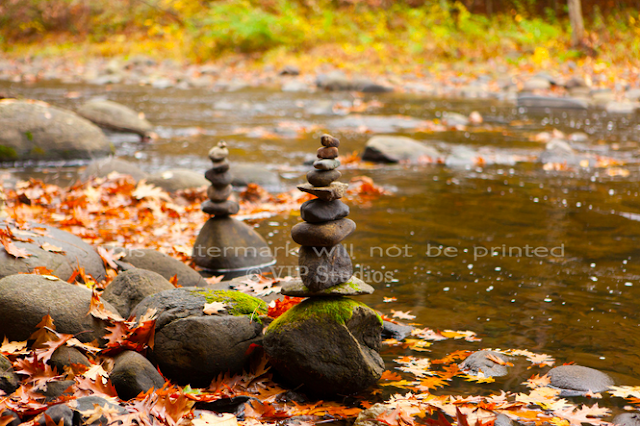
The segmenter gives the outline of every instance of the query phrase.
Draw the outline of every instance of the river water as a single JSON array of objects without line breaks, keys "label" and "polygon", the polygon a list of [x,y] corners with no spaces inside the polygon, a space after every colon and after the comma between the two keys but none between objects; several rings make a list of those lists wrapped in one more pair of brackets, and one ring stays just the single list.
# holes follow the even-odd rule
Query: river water
[{"label": "river water", "polygon": [[[308,167],[302,164],[314,155],[321,133],[328,132],[341,139],[341,153],[363,152],[365,143],[374,134],[404,135],[432,143],[449,155],[445,164],[361,166],[344,169],[344,181],[359,175],[368,176],[391,193],[368,202],[350,203],[352,217],[359,229],[348,239],[359,274],[378,290],[361,300],[380,311],[412,311],[416,322],[434,329],[473,330],[483,341],[476,343],[454,340],[435,344],[433,357],[458,349],[515,348],[550,354],[560,363],[572,362],[609,372],[619,384],[640,384],[640,308],[640,207],[637,154],[640,142],[640,115],[608,115],[598,108],[585,111],[528,110],[495,100],[429,99],[417,96],[397,94],[357,97],[350,93],[289,93],[267,88],[224,93],[129,86],[100,86],[65,84],[53,81],[27,85],[0,83],[0,89],[72,109],[94,96],[102,96],[144,112],[161,138],[150,144],[139,143],[136,137],[112,136],[118,155],[135,162],[148,172],[177,167],[206,171],[208,149],[221,138],[229,142],[232,162],[254,163],[281,172],[282,187],[268,189],[286,191],[301,181]],[[576,167],[570,170],[546,170],[535,159],[546,146],[531,137],[554,128],[566,133],[585,132],[572,146],[582,152],[614,159],[623,164],[613,168]],[[439,119],[448,110],[466,115],[478,110],[485,124],[460,130],[430,132],[415,122]],[[269,217],[256,229],[276,248],[290,241],[289,230],[299,217]],[[10,169],[18,178],[34,174],[63,184],[72,178],[75,168]],[[279,253],[279,266],[295,266],[297,258]],[[370,105],[357,113],[337,115],[329,111],[355,107]],[[402,349],[385,351],[389,366]],[[397,297],[397,302],[383,303],[383,297]]]}]

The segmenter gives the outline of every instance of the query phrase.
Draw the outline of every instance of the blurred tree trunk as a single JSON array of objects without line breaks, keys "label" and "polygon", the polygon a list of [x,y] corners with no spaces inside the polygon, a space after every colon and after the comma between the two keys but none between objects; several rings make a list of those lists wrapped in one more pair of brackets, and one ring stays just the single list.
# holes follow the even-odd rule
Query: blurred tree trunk
[{"label": "blurred tree trunk", "polygon": [[572,32],[572,47],[578,47],[584,45],[584,33],[585,35],[584,23],[582,13],[581,0],[568,0],[568,9]]}]

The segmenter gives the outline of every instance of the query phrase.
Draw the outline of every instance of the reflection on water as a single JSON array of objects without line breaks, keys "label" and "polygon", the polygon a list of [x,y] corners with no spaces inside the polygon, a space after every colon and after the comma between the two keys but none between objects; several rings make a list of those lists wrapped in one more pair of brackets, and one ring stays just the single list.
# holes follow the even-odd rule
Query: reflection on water
[{"label": "reflection on water", "polygon": [[[296,94],[262,90],[222,93],[115,86],[107,92],[103,87],[44,83],[33,86],[11,86],[12,92],[72,109],[92,96],[104,96],[145,112],[162,139],[144,146],[134,138],[113,136],[119,155],[136,162],[148,172],[177,166],[204,171],[208,164],[206,152],[222,137],[230,144],[233,161],[261,163],[272,169],[287,170],[285,184],[291,186],[300,181],[307,167],[301,164],[317,149],[317,135],[328,130],[342,139],[341,152],[362,151],[370,133],[360,133],[359,126],[374,127],[375,132],[407,135],[432,142],[446,154],[470,150],[495,159],[480,166],[459,160],[448,165],[390,166],[345,171],[344,182],[354,175],[366,175],[395,192],[368,204],[351,206],[351,217],[359,227],[347,242],[353,246],[353,259],[360,272],[378,291],[362,300],[380,311],[410,310],[418,322],[435,329],[468,329],[477,332],[483,342],[445,341],[434,346],[434,356],[457,349],[498,348],[524,348],[553,355],[560,362],[573,362],[607,371],[626,384],[639,382],[640,315],[637,305],[640,294],[640,201],[636,182],[640,169],[635,159],[640,137],[638,116],[608,116],[600,110],[562,112],[528,111],[494,101],[440,101],[400,95],[384,95],[353,120],[331,104],[353,105],[352,94]],[[574,148],[626,162],[627,177],[609,176],[605,169],[580,169],[569,171],[544,171],[541,165],[529,160],[541,152],[545,145],[531,140],[531,135],[556,128],[567,133],[582,131],[589,137],[574,144]],[[486,122],[478,129],[431,132],[419,127],[422,120],[440,120],[444,111],[454,111],[467,115],[477,109]],[[289,228],[300,219],[292,216],[271,218],[256,228],[277,248],[290,241]],[[47,179],[64,183],[72,180],[74,168],[47,168]],[[399,114],[416,120],[371,120],[363,115],[394,116]],[[297,258],[279,252],[279,266],[295,266]],[[63,97],[69,90],[81,93],[81,99]],[[34,171],[14,169],[15,175],[23,178]],[[400,350],[396,348],[386,351],[388,363]],[[383,297],[395,296],[399,301],[383,304]]]}]

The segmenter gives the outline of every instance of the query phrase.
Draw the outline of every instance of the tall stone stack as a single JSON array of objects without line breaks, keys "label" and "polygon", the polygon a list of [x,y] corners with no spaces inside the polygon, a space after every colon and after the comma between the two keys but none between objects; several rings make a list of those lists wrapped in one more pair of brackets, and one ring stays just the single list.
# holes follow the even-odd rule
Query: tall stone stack
[{"label": "tall stone stack", "polygon": [[208,273],[217,275],[222,274],[227,278],[264,271],[275,262],[268,245],[260,235],[252,228],[241,222],[229,216],[239,213],[239,204],[235,201],[228,199],[232,193],[230,165],[228,160],[229,152],[225,142],[219,142],[217,146],[213,147],[209,152],[208,156],[212,162],[212,167],[205,172],[205,178],[212,183],[207,190],[208,199],[202,205],[202,210],[212,216],[205,224],[197,236],[193,251],[193,261]]},{"label": "tall stone stack", "polygon": [[379,354],[381,342],[382,321],[375,311],[362,303],[346,297],[372,293],[374,289],[353,275],[353,266],[348,252],[341,242],[356,229],[355,222],[346,218],[350,209],[341,200],[348,185],[335,181],[340,177],[338,155],[339,140],[329,135],[323,135],[314,170],[307,174],[308,183],[297,187],[318,197],[301,205],[301,216],[304,221],[294,226],[291,233],[294,241],[301,245],[299,256],[300,279],[284,282],[281,294],[307,298],[275,320],[266,330],[263,345],[272,365],[290,385],[315,395],[329,398],[361,391],[375,383],[384,371],[384,364]]},{"label": "tall stone stack", "polygon": [[302,246],[299,253],[299,265],[302,282],[310,291],[320,291],[348,281],[354,272],[348,250],[340,243],[356,229],[355,222],[347,218],[350,211],[348,206],[340,200],[344,195],[348,185],[337,181],[341,174],[337,169],[340,164],[338,157],[339,140],[329,135],[322,135],[321,140],[322,147],[317,152],[318,160],[314,162],[314,170],[307,174],[308,183],[298,186],[299,190],[310,193],[318,197],[303,204],[300,210],[303,221],[292,228],[291,234],[294,241]]},{"label": "tall stone stack", "polygon": [[229,152],[225,142],[221,141],[209,151],[208,155],[214,166],[205,172],[205,178],[212,183],[207,190],[207,195],[209,199],[202,204],[202,210],[206,213],[220,217],[224,217],[237,214],[239,210],[239,203],[228,199],[232,192],[232,177],[230,171],[230,165],[228,159]]}]

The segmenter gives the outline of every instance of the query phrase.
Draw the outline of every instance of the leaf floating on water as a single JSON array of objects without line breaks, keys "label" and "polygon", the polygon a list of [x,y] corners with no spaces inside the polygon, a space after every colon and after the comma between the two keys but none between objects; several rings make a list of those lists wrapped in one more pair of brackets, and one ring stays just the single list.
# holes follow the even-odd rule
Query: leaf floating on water
[{"label": "leaf floating on water", "polygon": [[532,389],[534,389],[538,387],[544,387],[550,385],[550,380],[549,376],[545,374],[545,375],[541,376],[538,374],[536,374],[526,381],[521,384],[525,385]]},{"label": "leaf floating on water", "polygon": [[492,383],[496,381],[493,377],[489,377],[485,376],[481,371],[478,375],[473,375],[467,374],[459,375],[466,381],[478,383]]},{"label": "leaf floating on water", "polygon": [[408,320],[412,320],[416,318],[416,316],[409,313],[412,311],[409,311],[405,312],[401,311],[391,310],[392,314],[393,317],[396,318]]},{"label": "leaf floating on water", "polygon": [[615,397],[628,398],[640,398],[640,386],[611,386],[608,391],[611,395]]}]

